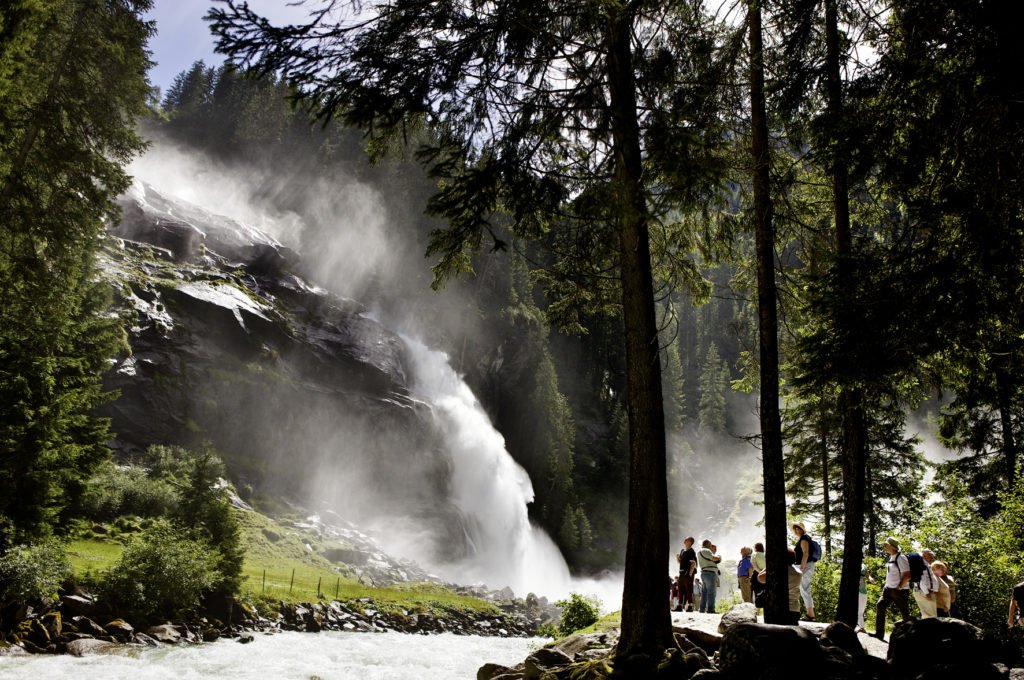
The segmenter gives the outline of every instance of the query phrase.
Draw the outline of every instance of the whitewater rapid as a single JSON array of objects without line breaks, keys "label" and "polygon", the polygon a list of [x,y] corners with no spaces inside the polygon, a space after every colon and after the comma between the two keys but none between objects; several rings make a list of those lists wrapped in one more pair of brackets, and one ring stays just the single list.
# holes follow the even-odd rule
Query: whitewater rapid
[{"label": "whitewater rapid", "polygon": [[38,655],[25,657],[0,657],[0,680],[22,680],[26,678],[46,678],[50,680],[79,680],[86,678],[109,680],[294,680],[392,680],[396,678],[429,678],[433,680],[467,680],[475,677],[478,668],[488,661],[510,666],[519,663],[546,639],[498,638],[445,634],[422,636],[393,633],[363,634],[325,632],[317,634],[284,632],[270,636],[257,633],[254,642],[243,645],[231,639],[200,645],[165,646],[158,648],[119,647],[113,653],[83,657]]}]

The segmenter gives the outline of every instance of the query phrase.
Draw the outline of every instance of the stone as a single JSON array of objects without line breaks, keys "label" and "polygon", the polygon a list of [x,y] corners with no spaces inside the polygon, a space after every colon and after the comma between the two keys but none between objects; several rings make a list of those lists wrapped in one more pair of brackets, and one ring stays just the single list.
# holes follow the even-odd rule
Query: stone
[{"label": "stone", "polygon": [[573,663],[573,659],[564,653],[558,650],[550,648],[542,648],[527,657],[524,666],[524,677],[528,680],[538,680],[546,674],[551,672],[560,667],[567,666]]},{"label": "stone", "polygon": [[243,644],[247,644],[253,642],[254,636],[250,633],[245,632],[239,635],[236,642]]},{"label": "stone", "polygon": [[106,641],[95,639],[87,638],[72,641],[67,644],[66,649],[68,654],[79,657],[90,655],[105,653],[117,648],[117,644]]},{"label": "stone", "polygon": [[116,619],[109,622],[103,626],[104,630],[109,634],[120,641],[127,642],[132,636],[135,630],[132,626],[122,619]]},{"label": "stone", "polygon": [[1024,680],[1024,668],[1011,668],[1009,671],[1009,680]]},{"label": "stone", "polygon": [[215,641],[220,638],[220,631],[214,628],[206,628],[202,634],[202,638],[204,642],[211,642]]},{"label": "stone", "polygon": [[887,654],[889,663],[897,674],[915,676],[931,668],[946,667],[959,667],[972,671],[970,677],[974,678],[973,669],[995,661],[994,651],[985,640],[980,629],[962,620],[949,618],[930,618],[901,622],[893,629]]},{"label": "stone", "polygon": [[61,610],[66,617],[85,616],[92,616],[96,613],[97,605],[95,601],[88,597],[80,595],[64,595],[61,599]]},{"label": "stone", "polygon": [[605,648],[610,647],[606,633],[577,633],[567,637],[548,647],[561,652],[570,658],[576,658],[582,651],[594,648]]},{"label": "stone", "polygon": [[94,636],[103,636],[107,635],[107,631],[92,620],[84,616],[77,616],[72,618],[72,623],[80,633],[82,633]]},{"label": "stone", "polygon": [[28,654],[23,647],[2,641],[0,641],[0,657],[28,656]]},{"label": "stone", "polygon": [[182,636],[180,632],[175,627],[170,624],[164,624],[162,625],[152,626],[145,631],[147,635],[160,642],[170,644],[176,644],[181,640]]},{"label": "stone", "polygon": [[847,625],[841,622],[834,622],[825,629],[821,637],[822,644],[829,645],[840,649],[855,657],[866,654],[866,651],[857,634],[854,630]]},{"label": "stone", "polygon": [[732,627],[741,623],[757,623],[757,608],[751,603],[740,603],[730,608],[722,617],[718,627],[718,632],[723,635]]},{"label": "stone", "polygon": [[793,677],[795,659],[799,659],[801,664],[809,668],[817,668],[823,664],[825,656],[817,639],[812,633],[801,627],[746,623],[733,626],[723,638],[718,657],[718,669],[725,675],[736,677],[756,677],[769,680]]},{"label": "stone", "polygon": [[134,637],[135,641],[144,645],[152,647],[157,647],[161,644],[157,640],[144,633],[136,633]]},{"label": "stone", "polygon": [[496,677],[515,672],[510,668],[499,664],[491,663],[487,663],[479,668],[476,676],[477,680],[492,680]]}]

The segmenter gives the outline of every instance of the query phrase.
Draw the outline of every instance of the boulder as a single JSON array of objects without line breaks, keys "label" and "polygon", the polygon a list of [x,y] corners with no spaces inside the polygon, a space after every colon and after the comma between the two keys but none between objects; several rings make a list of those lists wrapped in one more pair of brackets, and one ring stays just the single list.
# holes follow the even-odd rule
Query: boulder
[{"label": "boulder", "polygon": [[157,641],[169,644],[176,644],[181,640],[182,634],[170,624],[164,624],[162,625],[152,626],[145,631],[146,634]]},{"label": "boulder", "polygon": [[1013,668],[1009,670],[1009,680],[1024,680],[1024,668]]},{"label": "boulder", "polygon": [[54,639],[60,636],[63,629],[61,611],[53,611],[46,614],[42,617],[42,624],[47,631],[50,639]]},{"label": "boulder", "polygon": [[126,642],[131,639],[134,632],[134,628],[124,620],[120,619],[116,619],[109,622],[103,626],[105,632],[122,642]]},{"label": "boulder", "polygon": [[107,636],[106,630],[91,619],[84,616],[77,616],[72,618],[72,622],[78,632],[96,637],[97,636]]},{"label": "boulder", "polygon": [[516,672],[513,669],[499,664],[487,663],[480,667],[477,672],[477,680],[492,680],[496,677]]},{"label": "boulder", "polygon": [[61,599],[61,610],[66,617],[85,616],[92,616],[96,613],[97,605],[95,601],[88,597],[80,595],[64,595]]},{"label": "boulder", "polygon": [[26,656],[29,654],[22,647],[2,641],[0,641],[0,657]]},{"label": "boulder", "polygon": [[90,655],[106,653],[116,648],[117,644],[106,641],[95,639],[86,638],[71,641],[67,644],[66,649],[68,654],[79,657]]},{"label": "boulder", "polygon": [[254,636],[250,633],[241,633],[237,639],[237,643],[246,644],[253,642]]},{"label": "boulder", "polygon": [[829,645],[842,650],[855,657],[866,654],[866,650],[860,641],[856,632],[847,625],[841,622],[836,622],[829,625],[824,631],[821,638],[822,644]]},{"label": "boulder", "polygon": [[726,613],[722,615],[721,620],[718,626],[718,632],[723,635],[732,627],[741,623],[757,623],[757,608],[751,603],[740,603],[730,608]]},{"label": "boulder", "polygon": [[586,650],[600,648],[606,648],[612,646],[606,633],[578,633],[569,636],[548,647],[566,655],[567,657],[575,659]]},{"label": "boulder", "polygon": [[555,649],[549,648],[541,648],[526,658],[524,669],[524,677],[528,680],[537,680],[546,674],[553,672],[561,667],[567,666],[573,663],[573,659],[564,653]]},{"label": "boulder", "polygon": [[804,628],[777,625],[744,623],[732,626],[723,638],[718,657],[718,668],[724,674],[731,677],[755,677],[767,680],[790,678],[794,675],[794,660],[799,659],[801,664],[810,668],[820,668],[825,660],[825,655],[816,637]]},{"label": "boulder", "polygon": [[161,644],[157,640],[144,633],[136,633],[134,637],[135,642],[148,646],[153,647],[157,647]]},{"label": "boulder", "polygon": [[958,667],[970,672],[973,679],[975,669],[994,661],[994,651],[985,640],[980,629],[962,620],[949,618],[928,618],[898,623],[891,635],[887,658],[894,671],[899,675],[914,677],[929,669],[943,667]]}]

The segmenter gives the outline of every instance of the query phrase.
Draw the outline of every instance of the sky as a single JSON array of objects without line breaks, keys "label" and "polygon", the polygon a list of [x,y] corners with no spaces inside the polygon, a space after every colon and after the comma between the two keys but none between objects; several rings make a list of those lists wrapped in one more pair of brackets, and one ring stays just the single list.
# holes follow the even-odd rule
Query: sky
[{"label": "sky", "polygon": [[[150,81],[165,93],[176,75],[198,60],[203,60],[208,65],[218,65],[223,62],[223,56],[214,53],[214,41],[207,24],[202,18],[215,3],[211,0],[156,0],[153,9],[146,15],[147,19],[156,21],[157,35],[150,41],[151,58],[157,64],[150,70]],[[302,8],[293,6],[294,0],[249,0],[250,7],[273,21],[282,22],[301,20],[307,11]]]}]

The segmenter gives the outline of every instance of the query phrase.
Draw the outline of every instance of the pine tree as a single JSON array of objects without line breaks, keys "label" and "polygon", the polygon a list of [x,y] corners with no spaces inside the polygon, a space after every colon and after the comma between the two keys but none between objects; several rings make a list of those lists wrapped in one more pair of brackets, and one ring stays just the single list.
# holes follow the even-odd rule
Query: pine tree
[{"label": "pine tree", "polygon": [[113,198],[129,186],[123,166],[145,146],[134,130],[135,118],[144,114],[150,90],[143,76],[149,63],[145,47],[153,28],[141,18],[151,5],[147,0],[111,3],[94,0],[51,0],[20,4],[3,16],[4,30],[0,42],[0,400],[0,514],[17,538],[49,533],[94,466],[107,455],[108,423],[92,415],[94,409],[112,396],[102,390],[100,378],[112,357],[126,346],[118,320],[104,314],[110,293],[98,282],[95,259],[105,222],[118,218]]},{"label": "pine tree", "polygon": [[698,432],[702,434],[721,434],[727,432],[728,424],[727,397],[729,370],[728,365],[721,360],[716,343],[710,343],[703,364],[700,382],[700,394],[698,420]]}]

